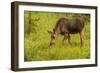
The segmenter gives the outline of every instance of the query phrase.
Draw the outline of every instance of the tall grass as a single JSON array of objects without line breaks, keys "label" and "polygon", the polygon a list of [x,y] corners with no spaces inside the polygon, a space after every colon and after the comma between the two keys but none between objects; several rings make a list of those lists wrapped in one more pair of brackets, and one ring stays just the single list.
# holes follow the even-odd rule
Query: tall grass
[{"label": "tall grass", "polygon": [[[85,42],[83,47],[80,47],[80,39],[79,34],[71,34],[71,40],[72,46],[66,41],[65,45],[62,46],[62,42],[63,36],[59,34],[56,39],[56,44],[54,46],[50,46],[50,37],[51,35],[46,31],[51,30],[51,32],[54,27],[58,19],[62,17],[69,18],[74,18],[72,17],[76,15],[76,14],[70,13],[71,14],[66,13],[68,14],[62,13],[53,13],[37,12],[32,12],[26,11],[24,15],[25,19],[24,18],[25,22],[25,30],[24,34],[25,32],[24,43],[24,60],[27,61],[36,61],[53,60],[57,60],[78,59],[86,59],[90,58],[90,22],[86,20],[85,25]],[[31,14],[31,19],[30,17],[31,24],[31,28],[27,28],[30,26],[28,22],[29,22],[28,15],[30,12]],[[87,17],[90,15],[80,14],[79,14],[77,15],[82,15],[89,19],[91,18]],[[30,29],[30,33],[28,35],[27,30]]]}]

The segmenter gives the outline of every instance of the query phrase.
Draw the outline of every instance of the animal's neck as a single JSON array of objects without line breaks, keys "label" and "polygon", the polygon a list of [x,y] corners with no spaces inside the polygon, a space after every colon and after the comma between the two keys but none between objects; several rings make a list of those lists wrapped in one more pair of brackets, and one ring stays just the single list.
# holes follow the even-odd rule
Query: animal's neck
[{"label": "animal's neck", "polygon": [[58,34],[60,33],[59,28],[60,27],[56,27],[54,30],[55,33]]}]

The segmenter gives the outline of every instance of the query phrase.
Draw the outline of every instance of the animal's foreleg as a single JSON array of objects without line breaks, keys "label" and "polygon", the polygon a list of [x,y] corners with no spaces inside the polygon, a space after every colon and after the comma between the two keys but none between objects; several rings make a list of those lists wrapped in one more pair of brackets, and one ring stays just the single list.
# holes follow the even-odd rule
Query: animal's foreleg
[{"label": "animal's foreleg", "polygon": [[72,44],[71,43],[70,34],[68,34],[68,41],[71,46]]},{"label": "animal's foreleg", "polygon": [[67,34],[64,34],[64,38],[63,39],[62,44],[63,46],[68,37]]}]

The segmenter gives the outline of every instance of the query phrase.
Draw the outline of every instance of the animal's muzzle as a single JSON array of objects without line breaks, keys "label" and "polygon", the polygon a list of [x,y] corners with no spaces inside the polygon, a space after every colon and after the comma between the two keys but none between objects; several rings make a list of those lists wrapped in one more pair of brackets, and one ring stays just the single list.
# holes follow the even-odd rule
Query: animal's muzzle
[{"label": "animal's muzzle", "polygon": [[50,46],[54,45],[56,43],[50,43]]},{"label": "animal's muzzle", "polygon": [[53,43],[50,43],[50,47],[52,44]]}]

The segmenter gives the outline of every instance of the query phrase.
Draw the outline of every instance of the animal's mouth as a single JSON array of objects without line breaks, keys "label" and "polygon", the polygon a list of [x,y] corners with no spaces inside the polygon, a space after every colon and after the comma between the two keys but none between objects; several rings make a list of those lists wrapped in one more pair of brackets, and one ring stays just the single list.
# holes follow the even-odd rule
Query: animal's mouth
[{"label": "animal's mouth", "polygon": [[56,43],[50,43],[50,46],[54,45]]}]

